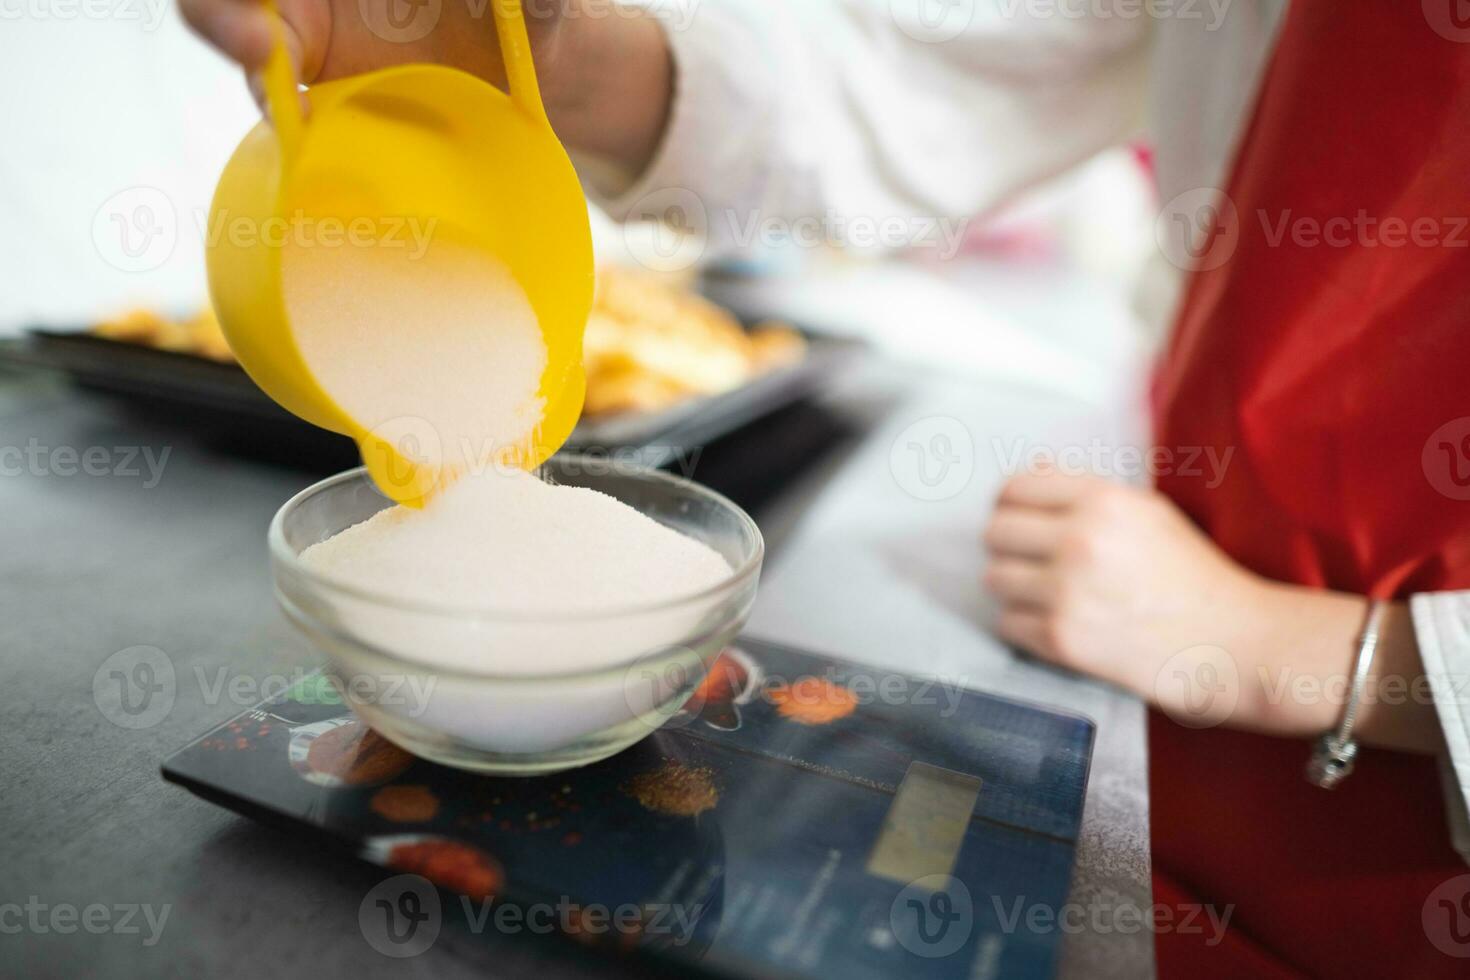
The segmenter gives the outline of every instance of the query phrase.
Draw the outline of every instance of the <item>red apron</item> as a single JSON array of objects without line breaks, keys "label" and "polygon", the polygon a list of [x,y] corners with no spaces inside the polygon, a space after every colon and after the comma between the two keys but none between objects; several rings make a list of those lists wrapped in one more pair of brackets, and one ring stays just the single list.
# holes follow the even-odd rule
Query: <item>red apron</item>
[{"label": "red apron", "polygon": [[[1158,446],[1234,449],[1223,483],[1211,490],[1198,476],[1162,477],[1158,484],[1236,560],[1270,578],[1398,599],[1423,590],[1470,589],[1470,216],[1470,42],[1470,28],[1414,0],[1292,2],[1228,189],[1239,230],[1232,254],[1217,266],[1211,254],[1194,275],[1154,391]],[[1470,976],[1470,959],[1451,958],[1431,944],[1420,916],[1434,887],[1470,870],[1450,846],[1438,772],[1430,758],[1365,748],[1354,775],[1332,793],[1308,785],[1302,774],[1309,744],[1224,730],[1186,730],[1156,712],[1149,717],[1155,901],[1235,906],[1225,941],[1208,947],[1209,933],[1158,933],[1160,977],[1329,976]]]}]

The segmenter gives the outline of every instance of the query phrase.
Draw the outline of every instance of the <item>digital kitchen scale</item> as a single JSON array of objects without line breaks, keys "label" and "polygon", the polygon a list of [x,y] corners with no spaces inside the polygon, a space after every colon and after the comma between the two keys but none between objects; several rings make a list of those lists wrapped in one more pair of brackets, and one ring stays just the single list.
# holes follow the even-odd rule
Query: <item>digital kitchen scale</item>
[{"label": "digital kitchen scale", "polygon": [[[163,775],[205,798],[275,824],[312,831],[376,864],[433,881],[446,904],[463,905],[466,920],[496,929],[487,911],[508,906],[525,914],[519,929],[539,923],[625,955],[657,957],[686,973],[743,977],[880,978],[1039,978],[1053,975],[1059,932],[1027,926],[1032,909],[1057,913],[1067,898],[1095,728],[1081,717],[743,638],[721,657],[690,704],[657,733],[620,755],[583,769],[534,778],[488,777],[449,769],[409,756],[356,721],[324,678],[317,674],[193,742],[164,763]],[[385,942],[408,937],[424,896],[404,894],[382,898]]]}]

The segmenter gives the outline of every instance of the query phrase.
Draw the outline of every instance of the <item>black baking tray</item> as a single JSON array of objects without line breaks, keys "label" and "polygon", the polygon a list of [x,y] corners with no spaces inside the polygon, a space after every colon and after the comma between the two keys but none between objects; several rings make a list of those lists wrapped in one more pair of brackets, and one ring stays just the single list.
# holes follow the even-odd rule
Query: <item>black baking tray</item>
[{"label": "black baking tray", "polygon": [[[198,425],[228,427],[236,438],[294,444],[304,452],[330,452],[334,457],[352,450],[348,439],[319,430],[278,406],[235,364],[94,336],[82,330],[35,327],[16,339],[0,342],[0,365],[61,372],[79,387],[117,397],[149,409],[185,413]],[[617,452],[635,449],[645,465],[661,466],[808,396],[857,355],[863,346],[855,340],[803,331],[809,345],[803,360],[763,375],[738,388],[713,396],[694,398],[659,411],[629,413],[581,422],[563,448],[573,452]]]}]

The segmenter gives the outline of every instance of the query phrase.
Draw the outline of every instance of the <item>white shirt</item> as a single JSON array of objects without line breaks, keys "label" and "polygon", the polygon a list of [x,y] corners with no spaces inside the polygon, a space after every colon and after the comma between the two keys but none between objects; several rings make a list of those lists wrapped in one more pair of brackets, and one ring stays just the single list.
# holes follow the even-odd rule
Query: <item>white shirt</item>
[{"label": "white shirt", "polygon": [[[615,218],[660,217],[671,206],[706,236],[706,255],[736,247],[753,216],[858,216],[919,222],[980,213],[1128,138],[1147,135],[1156,149],[1156,173],[1166,218],[1174,207],[1187,216],[1220,187],[1269,55],[1287,0],[727,0],[639,0],[662,17],[678,74],[668,130],[654,161],[632,186],[602,203]],[[1445,795],[1456,848],[1470,856],[1470,694],[1470,592],[1416,595],[1410,602],[1421,653],[1448,748]],[[1160,221],[1160,250],[1147,277],[1156,298],[1140,311],[1162,329],[1172,315],[1182,277],[1187,222]]]}]

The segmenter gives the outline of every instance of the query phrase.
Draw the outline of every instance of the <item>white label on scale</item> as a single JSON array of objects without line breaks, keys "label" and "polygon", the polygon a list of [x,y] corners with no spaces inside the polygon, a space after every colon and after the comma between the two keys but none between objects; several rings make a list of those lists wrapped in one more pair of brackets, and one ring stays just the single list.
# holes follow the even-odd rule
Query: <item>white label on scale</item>
[{"label": "white label on scale", "polygon": [[867,873],[906,884],[931,876],[948,876],[952,871],[982,785],[980,778],[916,761],[910,765],[886,815],[882,830],[867,863]]}]

